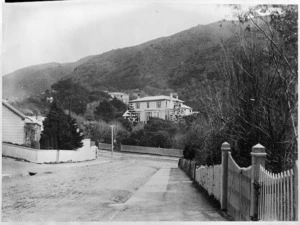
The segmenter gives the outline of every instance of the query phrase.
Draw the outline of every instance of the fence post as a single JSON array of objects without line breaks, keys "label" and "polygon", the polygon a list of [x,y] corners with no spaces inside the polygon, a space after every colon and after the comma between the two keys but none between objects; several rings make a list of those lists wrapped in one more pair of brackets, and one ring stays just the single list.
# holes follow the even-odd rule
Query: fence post
[{"label": "fence post", "polygon": [[222,175],[221,192],[221,210],[227,210],[227,196],[228,178],[228,154],[231,148],[230,147],[229,143],[225,142],[222,145],[221,149],[222,153]]},{"label": "fence post", "polygon": [[293,220],[298,221],[298,215],[299,217],[298,212],[299,214],[298,207],[298,159],[295,163],[294,170],[294,194],[295,192],[294,200],[294,205],[295,211],[294,216],[295,214],[295,219]]},{"label": "fence post", "polygon": [[195,179],[196,173],[196,162],[194,158],[193,162],[192,166],[193,164],[193,173],[192,171],[193,177],[193,181],[197,180]]},{"label": "fence post", "polygon": [[251,195],[250,210],[250,214],[251,220],[257,221],[258,219],[258,207],[259,183],[259,172],[260,166],[261,164],[264,168],[265,166],[265,160],[266,156],[265,147],[259,144],[258,144],[253,147],[252,148],[251,156],[252,156],[251,176]]}]

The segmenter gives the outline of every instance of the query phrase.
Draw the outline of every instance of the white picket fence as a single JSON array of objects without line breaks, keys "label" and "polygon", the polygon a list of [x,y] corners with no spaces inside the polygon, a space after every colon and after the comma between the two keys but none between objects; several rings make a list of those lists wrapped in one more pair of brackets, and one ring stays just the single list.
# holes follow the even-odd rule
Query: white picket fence
[{"label": "white picket fence", "polygon": [[219,201],[222,210],[226,210],[233,219],[239,221],[258,221],[298,221],[298,161],[295,162],[295,167],[291,170],[286,171],[278,174],[274,174],[264,169],[261,165],[265,165],[265,158],[266,156],[265,149],[262,145],[258,144],[253,147],[251,152],[252,158],[252,165],[246,168],[239,167],[232,157],[229,144],[225,142],[222,145],[222,164],[213,166],[196,166],[196,162],[187,160],[183,158],[179,158],[179,167],[186,172],[189,177],[205,189],[210,196],[214,196],[215,199]]},{"label": "white picket fence", "polygon": [[203,166],[196,168],[195,177],[195,181],[205,189],[210,196],[214,196],[214,198],[220,202],[221,196],[221,165],[217,165],[213,166]]},{"label": "white picket fence", "polygon": [[261,166],[260,165],[259,178],[260,189],[259,202],[259,214],[258,216],[259,220],[268,221],[291,221],[295,220],[296,213],[295,210],[295,190],[296,192],[294,183],[295,175],[293,169],[276,174],[271,173]]}]

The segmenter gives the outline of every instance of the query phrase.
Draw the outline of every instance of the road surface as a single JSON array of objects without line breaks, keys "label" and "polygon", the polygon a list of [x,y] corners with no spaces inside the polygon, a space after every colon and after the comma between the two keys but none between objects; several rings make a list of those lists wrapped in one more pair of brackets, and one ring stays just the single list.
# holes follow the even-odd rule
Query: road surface
[{"label": "road surface", "polygon": [[[43,173],[38,173],[34,176],[26,176],[2,180],[2,222],[30,222],[53,221],[57,222],[78,221],[225,221],[226,219],[219,214],[194,186],[190,180],[177,166],[177,160],[160,157],[144,156],[115,153],[114,159],[110,160],[109,153],[103,152],[98,160],[81,164],[49,165],[41,165]],[[38,168],[37,164],[15,162],[20,166]]]}]

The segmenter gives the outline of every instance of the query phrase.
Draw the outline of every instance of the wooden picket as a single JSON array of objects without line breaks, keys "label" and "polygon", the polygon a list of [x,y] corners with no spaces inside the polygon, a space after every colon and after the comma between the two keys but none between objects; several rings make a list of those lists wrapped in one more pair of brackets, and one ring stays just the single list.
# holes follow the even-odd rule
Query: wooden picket
[{"label": "wooden picket", "polygon": [[[252,165],[246,168],[239,167],[233,159],[230,152],[228,152],[228,159],[224,162],[228,162],[228,168],[225,169],[224,164],[220,165],[195,167],[195,161],[191,161],[184,159],[179,159],[179,165],[191,178],[205,189],[208,193],[221,203],[221,209],[226,210],[234,220],[247,221],[251,219],[265,221],[298,221],[298,161],[293,169],[276,174],[269,172],[260,163],[257,172],[253,171]],[[221,183],[224,179],[223,174],[227,174],[225,182]],[[222,193],[223,190],[227,190],[226,192]],[[226,173],[221,170],[226,170]],[[224,189],[224,184],[227,186]],[[253,206],[257,207],[254,210]]]},{"label": "wooden picket", "polygon": [[216,165],[214,166],[203,166],[196,168],[195,177],[196,177],[195,181],[205,189],[210,196],[214,196],[214,198],[220,202],[221,196],[221,165]]},{"label": "wooden picket", "polygon": [[259,220],[268,221],[291,221],[295,220],[295,213],[294,201],[298,201],[294,197],[294,172],[292,169],[287,171],[282,172],[278,174],[274,174],[266,170],[262,166],[260,167],[259,178],[260,191],[259,200],[259,214],[258,216]]}]

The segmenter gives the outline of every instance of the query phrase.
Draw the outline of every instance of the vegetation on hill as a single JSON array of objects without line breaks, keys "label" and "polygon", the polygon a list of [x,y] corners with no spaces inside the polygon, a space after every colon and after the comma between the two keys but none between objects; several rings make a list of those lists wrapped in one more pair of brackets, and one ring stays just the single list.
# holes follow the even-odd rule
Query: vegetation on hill
[{"label": "vegetation on hill", "polygon": [[[158,94],[164,94],[180,86],[181,82],[176,83],[177,69],[181,65],[191,66],[191,68],[186,68],[186,71],[191,71],[191,75],[188,75],[188,79],[199,76],[199,72],[206,68],[204,72],[208,73],[211,71],[206,71],[212,63],[210,56],[211,48],[216,56],[222,51],[217,46],[221,39],[227,39],[233,35],[230,29],[232,26],[231,22],[225,22],[221,28],[219,22],[207,25],[195,27],[167,37],[159,38],[137,46],[114,50],[95,56],[90,56],[73,63],[63,64],[54,63],[45,65],[28,67],[7,75],[3,77],[3,94],[4,98],[9,98],[18,97],[21,99],[40,94],[50,87],[59,80],[69,78],[75,83],[79,83],[87,89],[92,90],[128,91],[138,89],[142,92],[153,95]],[[201,58],[201,65],[195,69],[193,65],[189,63],[194,57]],[[175,79],[169,78],[174,74]]]},{"label": "vegetation on hill", "polygon": [[[24,99],[24,100],[12,103],[16,107],[26,115],[39,115],[46,116],[48,113],[50,103],[54,100],[58,106],[70,113],[72,112],[78,115],[82,115],[88,120],[102,119],[108,122],[112,120],[117,118],[121,118],[123,114],[127,109],[127,105],[115,98],[113,100],[110,95],[105,92],[99,91],[90,91],[86,88],[80,84],[75,82],[70,79],[63,79],[51,85],[51,90],[47,90],[42,94]],[[109,111],[107,114],[107,110]]]}]

